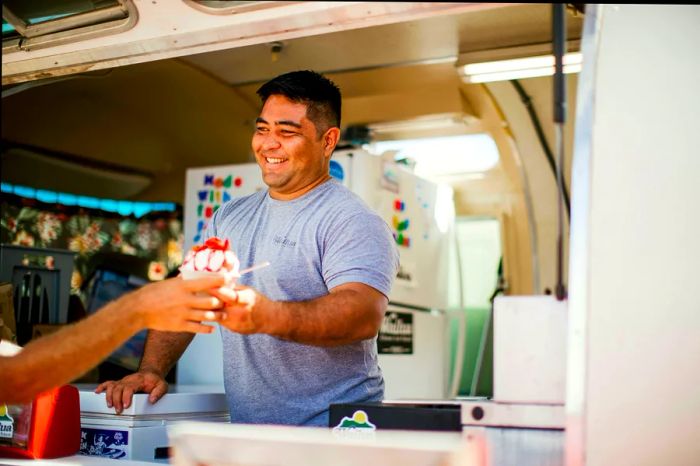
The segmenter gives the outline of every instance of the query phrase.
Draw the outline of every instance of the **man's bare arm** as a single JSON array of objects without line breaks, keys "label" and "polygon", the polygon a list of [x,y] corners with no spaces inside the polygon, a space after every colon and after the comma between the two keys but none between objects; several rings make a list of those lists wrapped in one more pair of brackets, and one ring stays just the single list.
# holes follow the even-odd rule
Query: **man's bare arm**
[{"label": "man's bare arm", "polygon": [[118,414],[130,407],[134,393],[149,393],[149,402],[154,403],[167,393],[168,387],[165,377],[193,339],[194,335],[186,332],[167,332],[150,330],[148,333],[141,362],[138,371],[125,377],[118,381],[106,381],[99,385],[95,392],[100,393],[105,392],[105,399],[108,407],[113,407]]},{"label": "man's bare arm", "polygon": [[144,353],[139,367],[139,371],[145,371],[157,373],[164,378],[184,352],[194,337],[194,334],[183,332],[166,332],[151,330],[148,333],[144,349]]},{"label": "man's bare arm", "polygon": [[295,342],[319,346],[338,346],[374,337],[379,329],[389,300],[382,293],[367,285],[359,283],[348,283],[332,289],[328,295],[308,301],[296,302],[271,301],[253,289],[244,287],[235,291],[220,289],[216,294],[226,305],[226,317],[220,323],[233,331],[246,334],[255,333],[264,333]]},{"label": "man's bare arm", "polygon": [[[0,385],[0,400],[5,403],[20,403],[29,402],[38,394],[49,389],[66,383],[95,366],[121,343],[138,331],[140,325],[130,311],[122,313],[115,312],[115,303],[110,303],[103,310],[84,320],[65,328],[60,331],[31,342],[17,356],[6,358],[0,358],[0,372],[3,376]],[[99,331],[107,327],[112,331]]]},{"label": "man's bare arm", "polygon": [[185,282],[178,278],[150,284],[109,303],[96,313],[81,321],[63,328],[57,332],[30,342],[19,354],[9,357],[0,357],[0,402],[16,403],[27,402],[43,391],[70,382],[95,366],[126,340],[142,328],[210,333],[214,327],[201,324],[204,320],[218,320],[221,314],[210,310],[220,308],[221,302],[211,297],[199,297],[194,293],[223,285],[224,279],[215,277]]}]

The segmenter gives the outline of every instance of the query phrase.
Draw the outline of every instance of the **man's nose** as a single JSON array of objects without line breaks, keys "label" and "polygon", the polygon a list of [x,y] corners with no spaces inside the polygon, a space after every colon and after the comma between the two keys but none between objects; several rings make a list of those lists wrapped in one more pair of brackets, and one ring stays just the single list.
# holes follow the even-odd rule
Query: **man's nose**
[{"label": "man's nose", "polygon": [[262,149],[265,150],[275,149],[280,147],[280,143],[279,141],[275,136],[275,135],[270,132],[264,136],[264,138],[262,142]]}]

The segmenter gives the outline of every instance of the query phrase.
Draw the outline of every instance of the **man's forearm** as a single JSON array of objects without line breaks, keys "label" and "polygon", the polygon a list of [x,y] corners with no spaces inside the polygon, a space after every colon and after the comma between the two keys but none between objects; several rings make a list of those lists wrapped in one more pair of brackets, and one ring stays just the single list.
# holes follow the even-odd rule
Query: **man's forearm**
[{"label": "man's forearm", "polygon": [[270,302],[263,311],[265,325],[264,332],[287,340],[319,346],[338,346],[374,337],[379,329],[386,305],[386,297],[375,291],[343,289],[313,300],[302,302]]},{"label": "man's forearm", "polygon": [[[0,400],[7,402],[28,402],[39,393],[52,387],[67,383],[78,377],[97,364],[137,331],[142,324],[136,320],[135,316],[129,316],[130,309],[111,302],[97,313],[60,331],[29,343],[17,356],[0,361],[4,380],[0,389]],[[107,328],[111,331],[100,331]]]},{"label": "man's forearm", "polygon": [[194,337],[194,334],[185,332],[169,332],[149,330],[146,341],[143,356],[139,367],[139,371],[147,371],[154,372],[160,375],[164,378],[180,357]]}]

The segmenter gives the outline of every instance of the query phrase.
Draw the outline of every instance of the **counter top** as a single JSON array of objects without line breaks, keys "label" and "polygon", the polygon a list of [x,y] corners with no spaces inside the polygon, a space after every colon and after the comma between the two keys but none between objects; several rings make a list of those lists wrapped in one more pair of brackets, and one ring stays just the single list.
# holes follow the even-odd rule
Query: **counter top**
[{"label": "counter top", "polygon": [[12,459],[0,458],[0,464],[11,466],[40,466],[44,465],[51,466],[103,466],[107,465],[122,466],[157,466],[158,463],[138,461],[122,460],[118,460],[82,455],[72,455],[74,456],[52,459],[41,459],[37,460],[21,459]]},{"label": "counter top", "polygon": [[[143,416],[166,415],[181,413],[203,413],[228,412],[228,404],[222,387],[197,385],[171,385],[168,391],[157,403],[153,404],[148,401],[149,394],[139,393],[134,394],[131,405],[122,411],[121,415],[128,416],[138,415]],[[98,385],[90,384],[75,384],[80,393],[80,408],[83,415],[88,413],[101,414],[115,414],[114,408],[108,408],[105,399],[105,393],[97,394],[93,392]]]}]

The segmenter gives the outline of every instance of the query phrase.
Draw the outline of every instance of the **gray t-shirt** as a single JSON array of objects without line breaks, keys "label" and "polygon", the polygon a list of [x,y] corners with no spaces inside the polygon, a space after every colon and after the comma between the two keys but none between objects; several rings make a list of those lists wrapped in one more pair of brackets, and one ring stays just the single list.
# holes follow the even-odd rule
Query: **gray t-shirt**
[{"label": "gray t-shirt", "polygon": [[[398,252],[388,225],[357,196],[335,180],[330,180],[292,201],[279,201],[271,198],[266,190],[225,203],[215,214],[204,235],[229,239],[233,250],[240,259],[242,269],[268,260],[271,265],[240,278],[239,283],[252,287],[275,301],[304,301],[328,295],[330,289],[349,282],[359,282],[370,286],[388,296],[398,268]],[[328,426],[328,404],[376,401],[383,399],[384,383],[377,361],[376,338],[336,347],[319,347],[287,341],[264,334],[242,335],[222,328],[224,359],[224,379],[232,423],[312,425]]]}]

